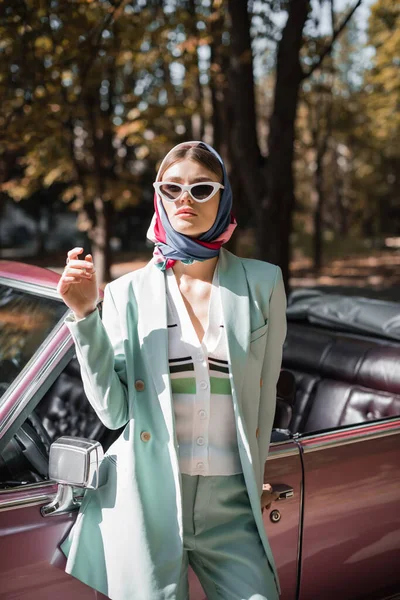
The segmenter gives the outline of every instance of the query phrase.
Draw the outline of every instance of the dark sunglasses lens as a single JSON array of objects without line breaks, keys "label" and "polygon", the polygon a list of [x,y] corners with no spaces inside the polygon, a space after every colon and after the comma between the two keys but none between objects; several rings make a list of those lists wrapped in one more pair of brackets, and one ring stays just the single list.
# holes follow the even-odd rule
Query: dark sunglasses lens
[{"label": "dark sunglasses lens", "polygon": [[180,186],[172,184],[166,184],[159,187],[161,191],[166,197],[171,199],[171,200],[175,199],[180,195],[181,191],[181,190]]},{"label": "dark sunglasses lens", "polygon": [[213,191],[213,186],[206,184],[198,184],[191,189],[193,197],[199,200],[202,200],[210,196]]}]

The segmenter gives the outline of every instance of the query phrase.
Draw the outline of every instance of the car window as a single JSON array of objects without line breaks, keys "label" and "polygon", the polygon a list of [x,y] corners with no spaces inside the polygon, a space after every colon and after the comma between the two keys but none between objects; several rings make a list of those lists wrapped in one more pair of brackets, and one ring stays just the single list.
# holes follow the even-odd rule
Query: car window
[{"label": "car window", "polygon": [[87,399],[84,391],[77,359],[73,357],[45,394],[32,412],[0,453],[0,488],[8,488],[42,481],[48,479],[48,460],[51,443],[61,436],[65,435],[77,437],[83,437],[100,441],[106,449],[119,434],[119,430],[113,431],[108,430],[100,421]]},{"label": "car window", "polygon": [[0,398],[10,385],[20,373],[56,324],[66,312],[66,306],[62,302],[0,283]]}]

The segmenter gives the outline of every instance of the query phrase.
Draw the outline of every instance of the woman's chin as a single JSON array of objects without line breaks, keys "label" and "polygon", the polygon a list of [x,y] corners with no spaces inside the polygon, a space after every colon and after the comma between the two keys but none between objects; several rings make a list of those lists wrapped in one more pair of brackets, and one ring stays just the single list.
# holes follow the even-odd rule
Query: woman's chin
[{"label": "woman's chin", "polygon": [[174,223],[174,228],[177,232],[187,236],[195,238],[200,236],[201,234],[202,236],[202,231],[191,223],[185,223],[181,221],[178,223]]}]

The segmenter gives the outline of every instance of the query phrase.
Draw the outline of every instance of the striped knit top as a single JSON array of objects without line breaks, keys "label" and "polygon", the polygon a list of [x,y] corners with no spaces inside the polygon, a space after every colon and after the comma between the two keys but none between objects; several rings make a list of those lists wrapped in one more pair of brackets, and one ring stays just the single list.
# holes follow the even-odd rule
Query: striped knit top
[{"label": "striped knit top", "polygon": [[242,472],[238,448],[229,374],[226,335],[223,319],[218,278],[218,262],[212,282],[208,313],[208,324],[201,344],[198,338],[177,283],[173,270],[169,269],[165,271],[168,309],[167,317],[169,353],[169,366],[181,472],[190,475],[229,475]]}]

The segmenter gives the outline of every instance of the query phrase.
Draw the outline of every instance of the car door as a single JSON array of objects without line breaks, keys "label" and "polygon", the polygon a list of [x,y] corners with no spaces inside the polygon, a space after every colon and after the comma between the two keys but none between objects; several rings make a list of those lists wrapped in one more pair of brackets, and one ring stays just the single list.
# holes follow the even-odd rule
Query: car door
[{"label": "car door", "polygon": [[[46,450],[41,444],[45,436],[39,426],[41,422],[50,438],[46,445],[61,435],[87,435],[87,427],[83,432],[79,427],[83,422],[90,426],[90,436],[100,440],[106,448],[119,432],[103,432],[97,418],[83,394],[79,369],[72,367],[73,345],[66,327],[61,323],[66,308],[57,299],[54,291],[40,286],[23,287],[15,282],[3,294],[9,298],[5,305],[12,318],[8,318],[0,309],[0,322],[19,322],[18,328],[10,332],[3,327],[0,343],[4,349],[11,332],[15,336],[9,348],[21,348],[17,357],[11,355],[0,363],[0,408],[0,556],[0,587],[3,599],[36,600],[77,598],[83,600],[105,597],[64,572],[66,559],[58,547],[74,523],[76,512],[43,518],[40,509],[54,498],[58,486],[46,478],[47,459]],[[284,434],[280,440],[272,442],[265,472],[265,482],[292,490],[292,494],[277,502],[264,512],[264,521],[277,565],[282,588],[281,600],[295,600],[298,579],[298,560],[302,499],[302,477],[301,458],[297,442]],[[190,600],[204,599],[204,593],[193,572],[189,570]],[[67,413],[74,405],[80,409],[68,417]],[[0,299],[2,289],[0,280]]]},{"label": "car door", "polygon": [[0,490],[0,581],[1,597],[5,600],[17,598],[21,600],[48,600],[56,598],[61,600],[75,598],[82,600],[93,600],[98,597],[92,589],[64,572],[65,558],[58,549],[58,545],[68,532],[75,517],[74,513],[43,519],[39,507],[53,499],[57,485],[47,483],[29,485],[13,490]]},{"label": "car door", "polygon": [[[57,491],[57,484],[51,481],[45,480],[34,482],[30,479],[31,474],[40,479],[30,463],[16,457],[14,448],[7,444],[0,453],[3,459],[0,482],[0,554],[2,558],[0,562],[0,579],[1,599],[16,598],[23,600],[68,599],[92,600],[105,597],[64,572],[66,561],[64,554],[59,550],[59,544],[63,540],[74,523],[77,513],[73,511],[69,513],[44,517],[41,512],[41,508],[52,501]],[[18,433],[25,428],[41,450],[40,440],[35,439],[34,434],[30,427],[32,413],[29,413],[26,420],[18,430],[12,441],[18,440],[15,445],[25,443],[25,438]],[[49,393],[46,393],[34,412],[38,418],[43,404],[48,407]],[[48,391],[56,389],[63,375],[63,371]],[[5,481],[6,466],[10,467]],[[23,476],[18,477],[19,467]],[[31,454],[31,447],[26,454]],[[57,395],[55,401],[60,399]]]},{"label": "car door", "polygon": [[[0,557],[0,594],[2,599],[35,600],[66,599],[92,600],[103,596],[64,572],[65,558],[58,547],[76,518],[76,512],[44,518],[41,513],[41,507],[52,500],[58,487],[47,478],[48,447],[51,441],[41,424],[46,415],[55,423],[57,414],[61,417],[65,412],[65,406],[61,406],[59,394],[55,394],[53,403],[48,401],[72,356],[72,343],[66,328],[61,322],[66,308],[56,299],[54,290],[41,286],[24,286],[17,282],[2,280],[0,284]],[[38,419],[39,410],[44,406],[44,411]]]},{"label": "car door", "polygon": [[301,449],[298,443],[295,439],[288,437],[285,441],[272,443],[265,467],[264,482],[271,484],[274,490],[281,490],[282,498],[272,503],[269,510],[264,510],[263,517],[266,530],[278,571],[281,588],[280,600],[297,600],[299,573],[299,558],[302,532],[303,480]]},{"label": "car door", "polygon": [[304,518],[302,552],[300,600],[318,599],[367,600],[396,599],[400,596],[400,417],[381,421],[301,436],[305,475]]},{"label": "car door", "polygon": [[[301,522],[303,485],[301,449],[298,443],[289,432],[273,431],[269,455],[265,465],[264,482],[272,485],[273,489],[282,491],[282,499],[272,503],[271,508],[263,511],[263,520],[278,571],[281,588],[280,600],[296,600],[298,596],[299,568],[299,558],[301,538]],[[207,600],[204,592],[198,580],[193,571],[189,569],[190,600]]]}]

